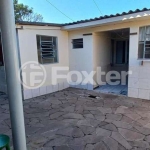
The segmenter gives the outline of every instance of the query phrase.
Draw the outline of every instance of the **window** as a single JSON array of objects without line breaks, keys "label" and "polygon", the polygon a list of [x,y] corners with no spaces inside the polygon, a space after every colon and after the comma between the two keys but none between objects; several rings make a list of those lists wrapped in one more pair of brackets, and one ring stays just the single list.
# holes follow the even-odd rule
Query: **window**
[{"label": "window", "polygon": [[37,35],[37,43],[38,55],[38,59],[39,63],[44,64],[50,63],[54,63],[58,62],[58,54],[57,37],[47,36],[43,36]]},{"label": "window", "polygon": [[150,26],[144,26],[146,27],[141,27],[139,33],[139,43],[138,54],[138,58],[146,59],[150,59]]},{"label": "window", "polygon": [[83,48],[83,38],[79,39],[73,39],[72,42],[73,46],[73,49]]}]

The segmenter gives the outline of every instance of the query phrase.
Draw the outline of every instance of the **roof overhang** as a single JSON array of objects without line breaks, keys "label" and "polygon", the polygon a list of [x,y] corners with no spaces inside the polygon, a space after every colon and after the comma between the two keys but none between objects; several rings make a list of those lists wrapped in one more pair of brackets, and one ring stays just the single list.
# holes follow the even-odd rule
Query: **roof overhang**
[{"label": "roof overhang", "polygon": [[91,21],[83,23],[79,23],[71,25],[66,25],[61,28],[63,30],[72,30],[84,28],[95,27],[108,24],[117,23],[121,23],[133,21],[138,20],[146,19],[150,18],[150,9],[149,11],[145,11],[131,14],[125,15],[114,17],[109,18],[105,19],[97,20],[95,21]]}]

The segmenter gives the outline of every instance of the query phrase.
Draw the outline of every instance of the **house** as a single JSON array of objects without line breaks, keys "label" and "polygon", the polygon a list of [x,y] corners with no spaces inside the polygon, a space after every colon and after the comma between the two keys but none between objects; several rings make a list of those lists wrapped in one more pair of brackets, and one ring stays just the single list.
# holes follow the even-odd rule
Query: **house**
[{"label": "house", "polygon": [[[112,74],[111,76],[103,75],[101,81],[96,69],[101,66],[101,71],[105,72],[116,71],[120,73],[130,71],[130,73],[126,78],[128,80],[123,83],[127,88],[129,97],[145,99],[150,100],[150,29],[150,9],[145,8],[141,10],[138,9],[134,11],[124,12],[121,14],[112,15],[86,20],[65,24],[38,23],[26,22],[17,22],[16,26],[20,59],[20,66],[28,62],[37,62],[45,68],[47,76],[43,85],[35,89],[29,89],[23,86],[24,99],[27,99],[54,92],[64,89],[70,86],[83,89],[94,90],[97,86],[102,86],[104,81],[109,81],[116,80]],[[88,74],[93,73],[93,80],[100,80],[96,82],[81,84],[77,82],[76,75],[72,77],[76,84],[68,83],[68,79],[58,79],[57,83],[53,85],[53,80],[51,75],[54,67],[60,68],[63,67],[69,68],[69,71],[80,71],[78,72],[86,71]],[[2,66],[0,69],[0,90],[6,92],[6,86],[4,78],[4,70]],[[0,47],[0,65],[3,66],[2,52]],[[68,72],[67,70],[62,72],[67,76]],[[51,43],[53,47],[50,51]],[[85,75],[81,77],[84,79]],[[92,72],[96,71],[96,73]]]}]

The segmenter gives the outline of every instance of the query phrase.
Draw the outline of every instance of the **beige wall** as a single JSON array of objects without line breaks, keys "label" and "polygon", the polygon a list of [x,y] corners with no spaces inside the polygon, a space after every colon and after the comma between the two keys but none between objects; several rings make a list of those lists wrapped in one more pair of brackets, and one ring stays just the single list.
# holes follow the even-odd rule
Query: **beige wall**
[{"label": "beige wall", "polygon": [[[97,67],[101,67],[101,71],[106,72],[106,74],[109,69],[111,58],[110,59],[111,55],[111,39],[108,37],[111,37],[109,32],[101,32],[99,33],[93,33],[93,67],[94,71],[97,71]],[[96,74],[94,77],[94,79],[97,83],[97,84],[93,86],[95,87],[99,85],[102,85],[102,82],[101,81],[105,82],[105,76],[102,76],[102,78]]]},{"label": "beige wall", "polygon": [[30,97],[35,97],[41,95],[47,94],[53,92],[63,89],[69,86],[66,81],[67,80],[59,80],[57,84],[56,85],[52,85],[52,75],[51,77],[52,71],[52,67],[69,67],[69,62],[68,43],[68,32],[64,31],[61,31],[60,28],[48,27],[24,26],[24,29],[18,29],[19,43],[20,52],[21,60],[21,65],[29,61],[34,61],[38,62],[37,47],[36,39],[36,35],[41,35],[54,36],[58,37],[58,53],[59,61],[58,63],[50,64],[46,64],[42,66],[46,69],[47,76],[46,81],[42,87],[34,90],[30,90],[24,89],[24,95],[25,99],[32,98]]},{"label": "beige wall", "polygon": [[[148,62],[144,62],[143,66],[139,65],[141,64],[141,60],[138,60],[138,45],[139,31],[139,27],[143,26],[150,25],[150,19],[142,20],[138,20],[137,18],[137,20],[126,22],[114,23],[114,24],[96,27],[91,28],[81,29],[74,31],[69,31],[69,42],[70,62],[70,69],[82,70],[86,70],[89,72],[93,65],[93,70],[95,70],[96,66],[103,65],[106,59],[106,65],[108,60],[104,57],[100,56],[101,60],[99,59],[98,59],[101,52],[98,50],[100,45],[99,44],[98,46],[100,37],[99,37],[94,33],[99,32],[101,32],[114,30],[119,29],[129,28],[131,33],[137,32],[137,35],[130,35],[129,58],[129,70],[133,71],[133,74],[129,76],[129,83],[128,88],[129,86],[128,95],[129,97],[133,97],[145,99],[150,99],[150,76],[149,78],[150,70],[150,61]],[[71,43],[71,39],[75,37],[77,38],[81,38],[84,33],[93,33],[93,35],[89,37],[93,43],[88,43],[88,41],[84,40],[84,45],[90,45],[90,46],[86,48],[88,49],[72,50]],[[101,40],[103,44],[103,46],[106,41],[106,40],[102,38]],[[107,51],[109,46],[105,48]],[[105,52],[103,56],[106,56],[107,52],[106,54]],[[76,55],[77,52],[80,55]],[[102,45],[100,46],[104,48]],[[87,56],[89,57],[87,60]]]},{"label": "beige wall", "polygon": [[[94,70],[93,69],[93,39],[92,35],[84,36],[83,35],[84,32],[72,31],[73,32],[69,32],[69,61],[70,59],[69,64],[70,71],[79,71],[82,75],[82,71],[87,71],[89,73]],[[79,49],[73,49],[72,44],[72,39],[76,39],[77,38],[83,38],[83,48]],[[72,86],[74,87],[81,88],[90,89],[94,88],[91,86],[91,84],[82,85],[78,83],[76,83],[80,85],[78,85]],[[76,81],[76,76],[72,76],[73,81]],[[81,77],[84,79],[84,76]]]},{"label": "beige wall", "polygon": [[[36,38],[36,34],[54,36],[58,36],[59,63],[44,65],[47,71],[48,75],[45,85],[39,89],[35,90],[24,90],[25,98],[33,97],[60,90],[69,86],[65,81],[61,81],[55,86],[52,85],[51,78],[50,73],[51,75],[51,70],[53,66],[68,66],[70,69],[70,71],[86,71],[89,73],[95,70],[97,66],[106,67],[110,62],[110,55],[109,51],[110,47],[110,41],[106,39],[107,34],[102,34],[101,32],[115,30],[117,29],[130,28],[130,33],[136,32],[139,33],[139,27],[141,26],[150,25],[150,20],[149,19],[145,20],[136,20],[128,22],[116,23],[109,25],[102,26],[90,28],[81,29],[70,31],[64,31],[57,27],[30,27],[26,26],[23,30],[19,28],[19,42],[21,58],[21,64],[22,64],[28,61],[38,61],[37,53]],[[146,99],[150,99],[150,79],[149,75],[150,71],[150,62],[144,62],[144,66],[141,66],[141,60],[138,60],[138,38],[139,34],[135,35],[130,35],[130,43],[129,66],[129,70],[133,70],[133,74],[129,76],[129,89],[128,96],[133,97]],[[83,38],[84,44],[84,49],[72,49],[72,39],[76,38]],[[75,87],[79,88],[90,89],[92,90],[95,85],[88,84],[86,85],[79,85]],[[84,36],[82,34],[92,33],[92,35]],[[75,77],[72,78],[76,81]],[[95,34],[99,32],[100,34]]]}]

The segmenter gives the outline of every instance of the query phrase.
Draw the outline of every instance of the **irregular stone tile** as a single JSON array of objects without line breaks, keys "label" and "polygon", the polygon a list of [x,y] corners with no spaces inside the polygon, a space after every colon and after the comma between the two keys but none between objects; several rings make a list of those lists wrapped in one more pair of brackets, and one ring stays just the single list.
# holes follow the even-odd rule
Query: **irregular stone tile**
[{"label": "irregular stone tile", "polygon": [[94,112],[95,108],[96,107],[92,107],[84,106],[84,110],[91,110],[92,111],[93,110]]},{"label": "irregular stone tile", "polygon": [[138,126],[134,126],[135,130],[136,129],[141,133],[145,135],[150,135],[150,129],[148,128]]},{"label": "irregular stone tile", "polygon": [[150,123],[149,123],[145,125],[144,124],[144,128],[146,128],[150,129]]},{"label": "irregular stone tile", "polygon": [[121,136],[122,135],[117,132],[112,132],[112,133],[111,137],[119,143],[124,147],[129,150],[132,149],[132,146]]},{"label": "irregular stone tile", "polygon": [[50,113],[48,112],[41,112],[43,113],[39,113],[29,114],[25,115],[25,118],[41,118],[49,116]]},{"label": "irregular stone tile", "polygon": [[79,128],[74,128],[72,133],[72,137],[77,138],[85,136],[84,135],[81,129]]},{"label": "irregular stone tile", "polygon": [[96,128],[96,135],[99,136],[109,137],[111,135],[111,131],[106,130],[101,128]]},{"label": "irregular stone tile", "polygon": [[26,133],[27,135],[31,135],[35,133],[41,129],[38,127],[27,127],[26,125]]},{"label": "irregular stone tile", "polygon": [[82,105],[76,105],[75,110],[76,113],[82,114],[83,113],[83,109],[84,110]]},{"label": "irregular stone tile", "polygon": [[67,146],[56,146],[58,147],[54,147],[53,150],[73,150]]},{"label": "irregular stone tile", "polygon": [[149,135],[147,136],[146,136],[145,140],[150,143],[150,135]]},{"label": "irregular stone tile", "polygon": [[108,122],[103,121],[99,123],[99,127],[104,126],[108,124]]},{"label": "irregular stone tile", "polygon": [[145,148],[150,148],[150,146],[148,142],[144,141],[133,141],[129,143],[134,147]]},{"label": "irregular stone tile", "polygon": [[85,114],[84,117],[86,118],[90,118],[94,119],[94,116],[91,114]]},{"label": "irregular stone tile", "polygon": [[41,136],[42,137],[36,136],[32,136],[32,138],[28,144],[31,144],[33,146],[34,144],[34,147],[39,148],[39,147],[43,147],[43,145],[49,140],[45,137]]},{"label": "irregular stone tile", "polygon": [[90,110],[91,114],[99,116],[99,115],[103,115],[100,111],[95,109],[96,110]]},{"label": "irregular stone tile", "polygon": [[105,137],[107,138],[103,138],[105,139],[103,140],[106,146],[107,145],[109,148],[109,150],[117,150],[118,148],[118,142],[115,142],[117,141],[109,137]]},{"label": "irregular stone tile", "polygon": [[87,144],[84,150],[94,150],[94,145],[90,144]]},{"label": "irregular stone tile", "polygon": [[129,107],[121,106],[120,107],[119,106],[115,112],[115,114],[121,114],[130,113],[134,113],[132,112],[127,108]]},{"label": "irregular stone tile", "polygon": [[136,141],[143,140],[145,136],[142,134],[135,132],[134,132],[130,130],[120,128],[118,129],[120,134],[128,141]]},{"label": "irregular stone tile", "polygon": [[100,142],[94,145],[94,150],[109,150],[103,142]]},{"label": "irregular stone tile", "polygon": [[120,128],[129,129],[133,128],[131,127],[133,126],[128,123],[121,121],[113,121],[112,123],[117,127]]},{"label": "irregular stone tile", "polygon": [[48,148],[43,147],[41,150],[53,150],[53,148],[52,147],[48,147]]},{"label": "irregular stone tile", "polygon": [[92,119],[88,119],[84,120],[79,120],[77,124],[79,126],[86,126],[93,127],[97,127],[100,122],[100,121]]},{"label": "irregular stone tile", "polygon": [[121,114],[107,114],[106,117],[106,119],[108,119],[112,120],[117,121],[121,120],[122,116]]},{"label": "irregular stone tile", "polygon": [[144,118],[150,118],[150,112],[144,112],[146,113],[141,112],[140,114],[139,112],[139,116],[143,117]]},{"label": "irregular stone tile", "polygon": [[48,99],[51,104],[53,104],[57,105],[62,104],[61,101],[60,101],[56,98],[51,98],[49,99]]},{"label": "irregular stone tile", "polygon": [[141,118],[139,115],[135,114],[123,114],[126,116],[130,118],[135,121]]},{"label": "irregular stone tile", "polygon": [[112,109],[111,108],[107,108],[99,107],[97,109],[99,110],[104,114],[112,113]]},{"label": "irregular stone tile", "polygon": [[63,115],[63,118],[70,119],[84,119],[84,117],[80,114],[73,113],[70,113]]},{"label": "irregular stone tile", "polygon": [[58,146],[67,145],[67,144],[70,139],[69,137],[61,137],[51,140],[44,145],[44,147],[52,147],[50,146],[54,147],[52,146]]},{"label": "irregular stone tile", "polygon": [[90,114],[91,112],[87,110],[85,110],[84,109],[83,114]]},{"label": "irregular stone tile", "polygon": [[76,125],[79,120],[80,119],[63,119],[62,122],[74,125]]},{"label": "irregular stone tile", "polygon": [[61,116],[65,114],[64,112],[57,112],[51,115],[50,116],[51,119],[56,119]]},{"label": "irregular stone tile", "polygon": [[120,144],[118,144],[118,149],[116,150],[128,150]]},{"label": "irregular stone tile", "polygon": [[101,139],[100,137],[99,140],[98,142],[97,140],[96,138],[95,140],[96,136],[94,135],[87,135],[81,138],[75,138],[73,139],[68,142],[69,147],[72,146],[84,146],[88,144],[96,144],[94,143],[99,142]]},{"label": "irregular stone tile", "polygon": [[60,135],[73,137],[72,136],[74,128],[72,127],[66,127],[68,128],[60,129],[56,132],[56,135]]},{"label": "irregular stone tile", "polygon": [[49,124],[49,125],[39,129],[36,133],[41,134],[43,134],[50,131],[57,131],[57,130],[65,128],[69,126],[69,124],[60,122],[56,122],[56,123]]},{"label": "irregular stone tile", "polygon": [[[150,127],[150,102],[138,99],[131,98],[119,96],[114,96],[107,94],[95,93],[96,96],[100,97],[100,99],[92,99],[87,97],[91,92],[92,96],[95,92],[93,91],[83,90],[71,88],[67,88],[69,89],[54,93],[24,101],[25,119],[26,128],[29,128],[27,132],[27,139],[28,149],[35,150],[50,150],[55,148],[59,148],[64,149],[71,148],[71,150],[85,150],[86,145],[93,146],[102,141],[105,146],[108,150],[113,149],[118,150],[126,150],[128,146],[132,147],[133,146],[132,150],[149,150],[150,148],[146,148],[150,142],[150,135],[149,131]],[[104,126],[111,126],[107,124],[113,124],[118,128],[127,129],[131,132],[139,133],[146,136],[143,140],[131,141],[127,142],[123,136],[116,132],[115,133],[120,135],[121,137],[118,138],[119,142],[111,136],[100,136],[96,135],[96,128]],[[11,137],[11,126],[9,116],[8,99],[6,104],[0,101],[0,129],[1,133],[5,133]],[[62,116],[68,113],[79,114],[84,118],[63,118]],[[106,117],[111,116],[118,115],[122,115],[121,120],[114,120]],[[50,142],[57,142],[61,145],[53,146],[49,146],[45,147],[46,144]],[[64,129],[68,129],[64,135],[59,135],[55,133],[59,131],[64,132]],[[117,144],[113,144],[112,139],[116,142],[118,142],[118,149],[116,149],[117,146],[112,147]],[[63,138],[67,137],[66,143],[59,139],[63,137]],[[106,129],[102,129],[109,131],[113,129],[113,126]],[[105,142],[104,140],[106,137],[111,139],[107,141]],[[64,112],[64,114],[59,116],[59,112]],[[51,116],[56,116],[53,118],[49,117]],[[124,146],[120,144],[124,142]],[[138,117],[142,117],[139,120]],[[71,132],[69,128],[72,128]],[[86,110],[82,109],[85,107]]]},{"label": "irregular stone tile", "polygon": [[111,100],[107,100],[107,103],[106,100],[104,100],[104,106],[102,107],[107,108],[116,108],[120,106],[121,105],[119,105],[115,102],[114,102]]},{"label": "irregular stone tile", "polygon": [[123,101],[119,101],[121,100],[117,101],[117,104],[123,106],[129,107],[130,108],[134,106],[134,102],[130,101],[122,100]]},{"label": "irregular stone tile", "polygon": [[78,146],[73,145],[69,145],[69,146],[71,149],[72,150],[84,150],[85,146],[79,145],[80,146],[76,145]]},{"label": "irregular stone tile", "polygon": [[149,123],[150,123],[150,119],[148,118],[143,118],[136,120],[136,121],[143,126]]},{"label": "irregular stone tile", "polygon": [[106,124],[108,125],[101,126],[101,128],[106,129],[111,131],[115,131],[116,133],[117,129],[116,126],[115,126],[112,124]]},{"label": "irregular stone tile", "polygon": [[120,121],[131,124],[135,121],[130,118],[126,116],[123,116],[121,120]]},{"label": "irregular stone tile", "polygon": [[94,127],[84,126],[79,126],[79,127],[85,135],[93,134],[92,133],[96,130],[95,129]]},{"label": "irregular stone tile", "polygon": [[95,119],[100,121],[104,121],[105,120],[105,116],[103,115],[95,115]]}]

